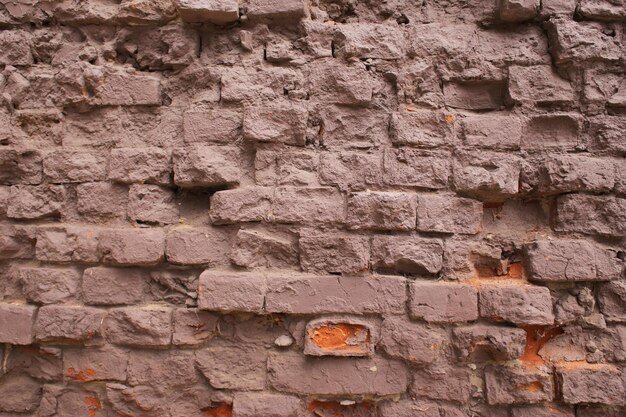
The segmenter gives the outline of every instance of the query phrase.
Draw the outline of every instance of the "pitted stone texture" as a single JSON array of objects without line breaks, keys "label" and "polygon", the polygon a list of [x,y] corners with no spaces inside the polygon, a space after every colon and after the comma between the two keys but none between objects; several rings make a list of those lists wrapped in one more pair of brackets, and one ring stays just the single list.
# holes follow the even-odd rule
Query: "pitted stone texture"
[{"label": "pitted stone texture", "polygon": [[383,180],[386,184],[394,186],[412,186],[427,189],[441,189],[446,188],[451,167],[448,159],[445,155],[441,157],[423,155],[418,151],[404,148],[402,149],[386,149],[384,153],[383,168]]},{"label": "pitted stone texture", "polygon": [[41,261],[52,262],[96,262],[101,258],[98,252],[99,230],[95,228],[76,226],[68,226],[66,227],[43,227],[37,230],[36,255],[36,259]]},{"label": "pitted stone texture", "polygon": [[626,322],[626,282],[622,280],[601,285],[598,295],[598,299],[600,310],[608,322]]},{"label": "pitted stone texture", "polygon": [[209,312],[199,311],[195,309],[176,309],[173,313],[173,330],[172,343],[175,345],[181,345],[188,346],[199,345],[215,336],[218,332],[217,328],[219,316]]},{"label": "pitted stone texture", "polygon": [[175,149],[172,156],[174,173],[174,181],[176,185],[183,187],[218,187],[235,185],[239,184],[243,174],[240,164],[240,150],[234,147],[210,146],[194,146],[192,147]]},{"label": "pitted stone texture", "polygon": [[381,417],[463,417],[465,414],[460,408],[453,406],[438,403],[434,401],[414,400],[401,400],[396,402],[392,401],[385,401],[380,407]]},{"label": "pitted stone texture", "polygon": [[539,191],[544,194],[553,194],[571,192],[607,192],[613,189],[615,182],[616,169],[612,160],[608,159],[593,158],[574,156],[563,156],[550,159],[544,164],[542,175],[539,186]]},{"label": "pitted stone texture", "polygon": [[549,64],[544,66],[524,67],[513,66],[509,68],[509,94],[512,100],[522,103],[553,104],[554,103],[570,103],[574,101],[575,95],[574,91],[569,82],[559,77],[559,76]]},{"label": "pitted stone texture", "polygon": [[46,218],[57,218],[61,216],[65,204],[66,196],[66,190],[63,186],[57,185],[47,185],[33,186],[22,185],[11,187],[8,199],[7,217],[15,219],[24,219],[28,220]]},{"label": "pitted stone texture", "polygon": [[165,225],[177,223],[179,220],[179,211],[174,192],[166,188],[155,185],[132,185],[129,191],[128,214],[129,218],[141,224],[150,224]]},{"label": "pitted stone texture", "polygon": [[370,321],[356,317],[355,316],[334,316],[322,318],[310,321],[306,327],[304,354],[312,356],[372,356],[374,353],[374,347],[378,338],[378,327],[376,322],[372,320]]},{"label": "pitted stone texture", "polygon": [[108,171],[108,179],[123,183],[143,183],[168,184],[170,181],[170,153],[160,148],[150,147],[148,148],[126,148],[112,149],[110,155]]},{"label": "pitted stone texture", "polygon": [[464,142],[466,145],[495,150],[512,150],[519,149],[522,138],[523,126],[523,119],[516,116],[504,114],[484,115],[474,115],[467,117],[462,120]]}]

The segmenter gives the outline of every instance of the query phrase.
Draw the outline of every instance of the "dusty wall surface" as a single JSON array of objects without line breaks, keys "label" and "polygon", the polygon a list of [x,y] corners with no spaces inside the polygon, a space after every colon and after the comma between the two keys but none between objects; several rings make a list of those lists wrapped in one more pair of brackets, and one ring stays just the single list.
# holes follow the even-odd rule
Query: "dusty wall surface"
[{"label": "dusty wall surface", "polygon": [[91,417],[297,417],[626,417],[626,281],[624,274],[626,219],[626,3],[622,0],[404,0],[241,0],[63,0],[1,0],[0,11],[0,416]]}]

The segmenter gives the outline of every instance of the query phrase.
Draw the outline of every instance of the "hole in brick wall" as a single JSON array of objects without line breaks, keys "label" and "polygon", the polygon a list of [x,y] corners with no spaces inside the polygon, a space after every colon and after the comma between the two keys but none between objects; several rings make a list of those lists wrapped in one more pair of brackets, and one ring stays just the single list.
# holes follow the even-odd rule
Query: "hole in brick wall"
[{"label": "hole in brick wall", "polygon": [[373,406],[370,403],[366,402],[343,404],[337,401],[327,401],[315,400],[309,402],[307,409],[311,414],[312,416],[323,417],[366,417],[371,415]]},{"label": "hole in brick wall", "polygon": [[403,14],[401,14],[396,20],[396,22],[400,25],[408,25],[410,22],[407,16]]},{"label": "hole in brick wall", "polygon": [[329,323],[309,330],[308,336],[313,343],[321,349],[325,351],[338,351],[358,353],[368,353],[367,347],[370,343],[371,337],[369,330],[366,326],[357,324],[343,323]]},{"label": "hole in brick wall", "polygon": [[524,353],[520,358],[521,361],[527,365],[538,366],[545,364],[545,360],[539,355],[541,348],[551,339],[558,335],[562,334],[563,332],[562,328],[558,326],[523,326],[522,328],[526,331],[527,335],[526,344]]},{"label": "hole in brick wall", "polygon": [[232,404],[222,403],[217,405],[201,409],[202,415],[209,417],[233,417],[233,409]]}]

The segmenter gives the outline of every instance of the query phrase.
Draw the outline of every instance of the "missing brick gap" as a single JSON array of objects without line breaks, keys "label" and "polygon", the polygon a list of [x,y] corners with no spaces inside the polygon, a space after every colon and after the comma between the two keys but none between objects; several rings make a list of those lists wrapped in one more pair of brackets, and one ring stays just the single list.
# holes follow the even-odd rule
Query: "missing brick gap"
[{"label": "missing brick gap", "polygon": [[563,329],[559,326],[552,326],[530,325],[521,327],[526,331],[526,344],[524,354],[520,357],[520,361],[528,366],[537,367],[544,365],[546,361],[541,357],[539,353],[545,344],[550,340],[559,335],[564,333]]}]

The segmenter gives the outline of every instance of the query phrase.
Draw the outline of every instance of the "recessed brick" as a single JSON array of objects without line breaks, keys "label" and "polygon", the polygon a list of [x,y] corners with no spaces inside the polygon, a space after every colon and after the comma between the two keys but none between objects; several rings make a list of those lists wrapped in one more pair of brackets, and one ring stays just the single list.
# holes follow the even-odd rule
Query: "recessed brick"
[{"label": "recessed brick", "polygon": [[377,335],[373,322],[347,316],[337,316],[312,320],[307,324],[306,329],[304,353],[307,355],[318,356],[373,356]]}]

